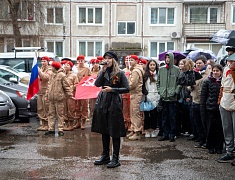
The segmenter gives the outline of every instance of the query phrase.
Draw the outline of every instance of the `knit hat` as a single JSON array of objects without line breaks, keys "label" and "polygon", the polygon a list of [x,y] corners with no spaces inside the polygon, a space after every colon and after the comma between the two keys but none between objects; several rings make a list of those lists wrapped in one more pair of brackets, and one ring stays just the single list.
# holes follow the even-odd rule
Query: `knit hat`
[{"label": "knit hat", "polygon": [[83,55],[79,55],[77,58],[77,60],[85,60],[85,56]]},{"label": "knit hat", "polygon": [[51,61],[51,60],[48,56],[44,56],[39,59],[42,60]]},{"label": "knit hat", "polygon": [[118,60],[118,58],[116,53],[111,51],[109,51],[105,52],[105,54],[103,56],[104,59],[106,55],[107,56],[108,56],[115,59],[117,62]]}]

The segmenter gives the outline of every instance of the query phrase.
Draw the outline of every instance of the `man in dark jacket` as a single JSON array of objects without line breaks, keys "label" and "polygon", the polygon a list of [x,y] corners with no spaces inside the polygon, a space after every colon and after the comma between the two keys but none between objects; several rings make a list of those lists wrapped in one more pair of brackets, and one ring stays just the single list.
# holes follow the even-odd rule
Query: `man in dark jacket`
[{"label": "man in dark jacket", "polygon": [[165,61],[166,65],[162,66],[159,70],[158,75],[157,85],[159,93],[163,102],[162,122],[163,130],[163,134],[162,138],[159,139],[159,141],[169,140],[170,137],[170,142],[174,142],[175,140],[176,128],[176,119],[177,99],[177,94],[179,94],[181,87],[180,85],[177,85],[177,80],[179,76],[180,72],[178,67],[174,65],[174,57],[173,53],[169,52],[168,52],[165,57]]}]

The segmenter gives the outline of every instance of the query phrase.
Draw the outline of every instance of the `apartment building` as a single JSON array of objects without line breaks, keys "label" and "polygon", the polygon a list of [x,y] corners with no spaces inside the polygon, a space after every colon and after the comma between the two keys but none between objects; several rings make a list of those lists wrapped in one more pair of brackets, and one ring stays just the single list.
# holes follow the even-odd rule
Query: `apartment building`
[{"label": "apartment building", "polygon": [[[220,29],[234,29],[235,23],[235,3],[231,0],[226,1],[218,0],[214,1],[204,0],[171,0],[169,1],[157,0],[72,0],[50,1],[20,0],[20,11],[18,21],[18,25],[22,40],[22,46],[38,46],[47,47],[48,51],[52,51],[63,57],[75,57],[79,54],[84,54],[89,59],[102,54],[108,50],[112,50],[118,53],[120,58],[129,54],[135,54],[150,57],[157,59],[158,54],[170,49],[182,51],[187,48],[194,47],[209,49],[217,53],[221,47],[221,45],[210,41],[210,36]],[[15,45],[14,27],[11,23],[10,9],[7,0],[1,0],[0,15],[0,52],[5,52],[10,51]]]}]

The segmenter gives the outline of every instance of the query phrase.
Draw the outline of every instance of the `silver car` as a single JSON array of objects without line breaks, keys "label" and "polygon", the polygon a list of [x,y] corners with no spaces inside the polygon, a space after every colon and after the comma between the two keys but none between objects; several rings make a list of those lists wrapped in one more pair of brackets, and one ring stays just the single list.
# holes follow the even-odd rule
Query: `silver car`
[{"label": "silver car", "polygon": [[16,110],[15,106],[10,98],[7,94],[2,91],[0,91],[0,125],[8,124],[9,123],[13,122],[15,118],[15,114]]}]

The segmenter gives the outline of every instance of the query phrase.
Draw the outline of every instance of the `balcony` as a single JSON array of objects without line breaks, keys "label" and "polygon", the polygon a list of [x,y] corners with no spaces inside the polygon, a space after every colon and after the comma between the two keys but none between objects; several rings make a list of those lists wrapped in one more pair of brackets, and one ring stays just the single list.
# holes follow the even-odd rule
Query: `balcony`
[{"label": "balcony", "polygon": [[188,37],[209,37],[216,32],[221,29],[225,29],[225,23],[219,23],[209,24],[204,23],[204,24],[199,23],[195,24],[188,23],[184,23],[184,26],[183,31],[185,36]]}]

